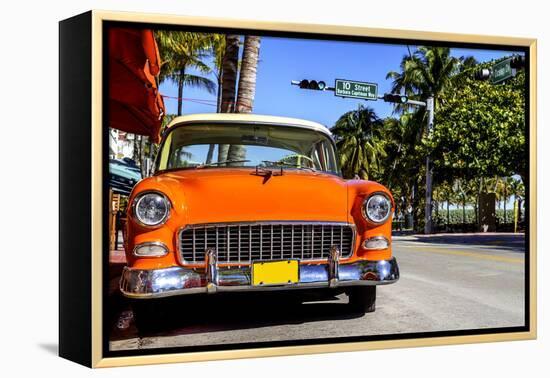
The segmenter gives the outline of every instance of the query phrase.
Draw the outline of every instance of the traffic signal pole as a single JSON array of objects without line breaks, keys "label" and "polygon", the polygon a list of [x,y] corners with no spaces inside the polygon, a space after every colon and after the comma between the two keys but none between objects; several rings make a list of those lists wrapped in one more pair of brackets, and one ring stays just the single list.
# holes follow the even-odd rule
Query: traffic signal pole
[{"label": "traffic signal pole", "polygon": [[[426,157],[426,182],[425,205],[425,217],[424,234],[431,234],[433,231],[432,206],[433,190],[433,166],[429,153]],[[408,99],[409,97],[391,94],[386,94],[383,96],[378,96],[378,98],[388,102],[399,102],[403,104],[407,104],[426,107],[427,113],[427,128],[426,132],[427,136],[430,136],[433,129],[434,115],[434,100],[433,96],[428,97],[426,102]],[[399,101],[399,97],[401,97],[401,101]]]},{"label": "traffic signal pole", "polygon": [[[426,157],[426,182],[425,205],[425,217],[424,234],[431,234],[433,231],[432,206],[433,190],[433,166],[429,153]],[[401,101],[399,101],[400,95],[386,94],[383,96],[378,96],[378,98],[388,102],[399,102],[403,104],[407,104],[426,107],[427,115],[427,124],[426,135],[430,136],[433,129],[434,115],[434,100],[433,96],[428,97],[426,102],[408,99],[406,96],[401,96]]]},{"label": "traffic signal pole", "polygon": [[[429,153],[426,157],[426,182],[425,205],[425,217],[424,234],[431,234],[433,230],[432,209],[433,178],[433,165],[432,165]],[[431,95],[426,102],[426,109],[428,113],[427,132],[427,136],[429,137],[433,129],[434,113],[434,99]]]}]

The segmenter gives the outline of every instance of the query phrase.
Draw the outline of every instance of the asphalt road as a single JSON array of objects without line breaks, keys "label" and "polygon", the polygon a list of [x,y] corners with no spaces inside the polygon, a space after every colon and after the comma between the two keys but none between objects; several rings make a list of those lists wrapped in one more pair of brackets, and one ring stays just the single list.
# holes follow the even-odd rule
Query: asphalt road
[{"label": "asphalt road", "polygon": [[351,313],[346,305],[347,297],[343,294],[324,301],[311,301],[303,303],[289,302],[288,297],[264,297],[250,294],[202,296],[192,299],[184,298],[172,312],[171,320],[155,331],[141,332],[136,328],[124,301],[116,296],[113,300],[114,308],[110,346],[111,350],[119,350],[225,344],[267,341],[440,331],[519,326],[524,325],[524,235],[484,235],[394,236],[393,248],[400,267],[401,277],[397,283],[378,287],[376,312],[363,315]]}]

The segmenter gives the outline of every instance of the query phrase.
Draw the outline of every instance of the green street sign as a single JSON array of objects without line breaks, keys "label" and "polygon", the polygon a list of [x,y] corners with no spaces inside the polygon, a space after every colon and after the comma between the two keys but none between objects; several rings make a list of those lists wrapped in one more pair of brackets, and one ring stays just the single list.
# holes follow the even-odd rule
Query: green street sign
[{"label": "green street sign", "polygon": [[511,59],[507,59],[495,64],[492,68],[491,81],[494,85],[510,78],[514,75],[511,66]]},{"label": "green street sign", "polygon": [[361,82],[341,79],[335,79],[335,96],[356,98],[368,100],[377,100],[378,89],[378,85],[374,83]]}]

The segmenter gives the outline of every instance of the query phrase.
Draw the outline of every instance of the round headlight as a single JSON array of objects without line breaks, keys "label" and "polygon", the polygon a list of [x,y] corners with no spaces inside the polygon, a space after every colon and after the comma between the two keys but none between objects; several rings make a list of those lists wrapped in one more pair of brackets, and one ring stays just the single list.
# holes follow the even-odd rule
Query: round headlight
[{"label": "round headlight", "polygon": [[170,208],[170,204],[166,197],[160,193],[154,192],[149,192],[139,195],[134,201],[134,215],[140,223],[146,226],[155,226],[165,222],[168,217]]},{"label": "round headlight", "polygon": [[363,216],[369,221],[373,223],[379,224],[384,222],[388,219],[391,214],[392,208],[392,204],[389,198],[385,194],[379,193],[375,193],[368,197],[366,201],[363,204]]}]

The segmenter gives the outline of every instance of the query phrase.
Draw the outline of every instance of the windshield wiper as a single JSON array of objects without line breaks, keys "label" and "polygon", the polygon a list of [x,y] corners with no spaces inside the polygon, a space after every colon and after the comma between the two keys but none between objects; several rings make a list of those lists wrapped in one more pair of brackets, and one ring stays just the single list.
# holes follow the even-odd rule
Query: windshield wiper
[{"label": "windshield wiper", "polygon": [[287,166],[294,167],[299,169],[303,169],[310,170],[314,172],[318,171],[314,168],[300,165],[292,163],[290,163],[279,161],[273,161],[263,160],[262,163],[266,163],[271,165],[279,167],[283,166]]},{"label": "windshield wiper", "polygon": [[206,164],[201,164],[196,166],[195,168],[202,168],[211,166],[215,166],[228,163],[241,163],[250,162],[250,160],[224,160],[226,161],[214,162]]}]

